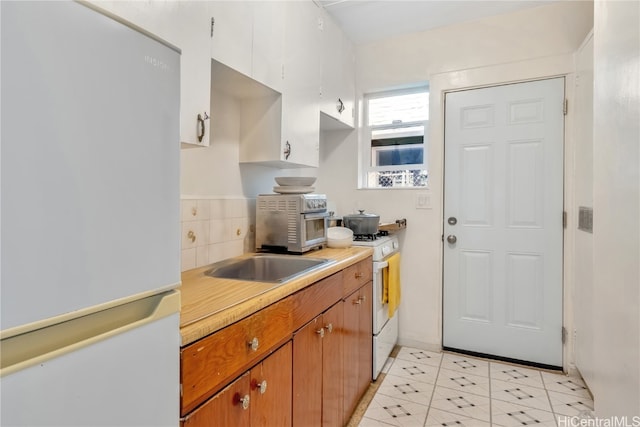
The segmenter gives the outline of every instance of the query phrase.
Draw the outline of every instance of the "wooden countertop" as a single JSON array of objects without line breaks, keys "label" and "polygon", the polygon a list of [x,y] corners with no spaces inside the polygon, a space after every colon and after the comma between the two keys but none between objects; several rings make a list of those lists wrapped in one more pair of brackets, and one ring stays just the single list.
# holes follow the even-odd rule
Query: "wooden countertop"
[{"label": "wooden countertop", "polygon": [[[341,249],[333,249],[329,248],[313,251],[301,256],[332,259],[336,262],[283,284],[214,278],[205,275],[212,265],[182,272],[180,327],[183,346],[191,343],[256,312],[263,308],[347,267],[372,255],[373,249],[366,247],[352,247]],[[249,257],[253,254],[245,254],[237,259]]]}]

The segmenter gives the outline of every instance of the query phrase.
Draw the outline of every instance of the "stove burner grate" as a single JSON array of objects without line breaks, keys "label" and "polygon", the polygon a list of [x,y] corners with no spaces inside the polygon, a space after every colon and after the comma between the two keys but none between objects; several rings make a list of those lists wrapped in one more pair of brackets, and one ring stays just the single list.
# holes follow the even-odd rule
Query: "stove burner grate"
[{"label": "stove burner grate", "polygon": [[380,237],[386,236],[389,234],[387,230],[382,230],[375,234],[354,234],[353,239],[355,241],[374,241],[378,239]]}]

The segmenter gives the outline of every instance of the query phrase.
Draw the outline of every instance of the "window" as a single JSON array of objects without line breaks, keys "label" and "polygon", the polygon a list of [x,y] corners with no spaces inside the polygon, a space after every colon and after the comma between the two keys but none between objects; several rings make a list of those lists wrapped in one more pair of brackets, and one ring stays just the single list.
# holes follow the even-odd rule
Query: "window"
[{"label": "window", "polygon": [[364,97],[364,108],[363,181],[363,188],[411,188],[427,186],[427,156],[425,138],[428,133],[428,87],[406,90],[369,94]]}]

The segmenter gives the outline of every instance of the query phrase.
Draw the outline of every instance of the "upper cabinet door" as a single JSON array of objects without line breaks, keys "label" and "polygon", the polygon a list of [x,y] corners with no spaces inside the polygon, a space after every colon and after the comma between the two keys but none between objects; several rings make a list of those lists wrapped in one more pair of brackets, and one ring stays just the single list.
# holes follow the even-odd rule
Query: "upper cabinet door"
[{"label": "upper cabinet door", "polygon": [[321,36],[321,11],[312,1],[291,1],[286,3],[285,26],[284,71],[282,105],[282,159],[292,164],[317,167],[319,162],[319,96],[321,77],[321,65],[320,61],[322,41]]},{"label": "upper cabinet door", "polygon": [[177,25],[176,39],[182,49],[181,66],[181,142],[182,147],[199,146],[209,146],[211,68],[210,53],[210,22],[207,3],[203,2],[178,2],[179,6],[175,20],[181,25]]},{"label": "upper cabinet door", "polygon": [[[247,76],[251,76],[252,69],[253,33],[253,2],[237,1],[212,1],[210,2],[203,2],[209,6],[209,16],[213,21],[213,29],[211,33],[211,52],[210,57]],[[198,2],[185,2],[189,4]]]},{"label": "upper cabinet door", "polygon": [[329,14],[325,12],[323,18],[322,43],[322,85],[320,109],[324,114],[335,120],[322,120],[322,130],[341,129],[348,129],[353,128],[354,121],[353,114],[355,91],[354,64],[352,44]]},{"label": "upper cabinet door", "polygon": [[285,6],[284,2],[275,1],[253,2],[253,41],[252,64],[252,77],[259,82],[277,91],[282,93],[283,71],[283,62],[285,27]]}]

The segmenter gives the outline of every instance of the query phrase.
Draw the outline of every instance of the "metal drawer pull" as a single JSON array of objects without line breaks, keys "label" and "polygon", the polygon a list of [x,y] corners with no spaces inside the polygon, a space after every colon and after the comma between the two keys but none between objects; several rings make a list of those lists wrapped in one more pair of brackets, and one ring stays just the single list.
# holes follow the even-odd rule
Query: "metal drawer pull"
[{"label": "metal drawer pull", "polygon": [[320,335],[320,338],[324,338],[325,332],[324,328],[321,328],[317,330],[316,333]]},{"label": "metal drawer pull", "polygon": [[239,397],[238,395],[238,403],[240,403],[243,409],[246,410],[249,408],[250,400],[250,396],[248,395],[243,396],[245,397]]},{"label": "metal drawer pull", "polygon": [[361,296],[357,299],[362,302],[366,301],[366,297],[365,296]]},{"label": "metal drawer pull", "polygon": [[257,350],[259,346],[259,341],[257,337],[254,337],[249,343],[248,341],[248,345],[253,351],[257,351]]},{"label": "metal drawer pull", "polygon": [[362,304],[362,300],[363,299],[359,298],[358,299],[353,301],[353,304]]},{"label": "metal drawer pull", "polygon": [[358,279],[362,278],[363,274],[362,272],[356,272],[355,274],[355,278]]},{"label": "metal drawer pull", "polygon": [[333,325],[330,323],[325,327],[328,332],[331,333],[332,333],[333,329]]},{"label": "metal drawer pull", "polygon": [[267,389],[267,382],[268,381],[264,380],[263,381],[256,384],[255,383],[255,388],[260,390],[260,394],[265,394],[265,393]]}]

